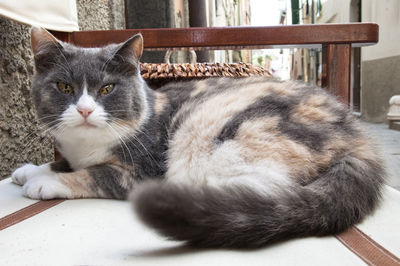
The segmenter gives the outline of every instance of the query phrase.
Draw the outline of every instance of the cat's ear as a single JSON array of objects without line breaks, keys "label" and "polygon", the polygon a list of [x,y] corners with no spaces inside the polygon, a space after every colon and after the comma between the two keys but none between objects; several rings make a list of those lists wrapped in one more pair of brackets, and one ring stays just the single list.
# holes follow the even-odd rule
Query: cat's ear
[{"label": "cat's ear", "polygon": [[35,56],[47,51],[46,49],[53,47],[63,48],[62,47],[62,46],[56,38],[50,33],[45,29],[40,27],[32,27],[31,32],[31,43],[33,52]]},{"label": "cat's ear", "polygon": [[40,72],[50,67],[57,57],[59,57],[62,52],[63,47],[59,41],[51,34],[46,30],[42,28],[38,27],[32,27],[31,32],[31,41],[32,49],[34,56],[35,63],[37,71]]},{"label": "cat's ear", "polygon": [[112,60],[108,61],[106,65],[108,70],[111,71],[116,72],[120,74],[127,75],[137,75],[140,69],[139,64],[139,60],[142,54],[143,50],[143,39],[141,34],[137,34],[121,44],[119,44],[113,54]]},{"label": "cat's ear", "polygon": [[116,55],[121,56],[124,58],[130,58],[134,57],[138,62],[143,52],[143,38],[141,34],[139,33],[130,38],[122,44],[122,45],[118,50],[116,54]]}]

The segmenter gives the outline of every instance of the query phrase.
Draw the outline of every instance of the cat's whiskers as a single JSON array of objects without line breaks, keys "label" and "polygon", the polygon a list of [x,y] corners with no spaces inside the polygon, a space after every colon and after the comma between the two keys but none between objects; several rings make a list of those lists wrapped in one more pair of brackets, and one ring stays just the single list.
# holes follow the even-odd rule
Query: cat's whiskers
[{"label": "cat's whiskers", "polygon": [[125,137],[124,135],[125,140],[126,140],[134,146],[137,151],[139,151],[142,156],[146,156],[148,154],[147,150],[143,151],[147,153],[143,153],[142,149],[135,144],[131,139],[132,136],[133,138],[133,134],[134,134],[131,129],[125,126],[115,123],[113,123],[113,126],[124,133]]},{"label": "cat's whiskers", "polygon": [[[125,125],[123,124],[126,123],[124,120],[117,118],[115,118],[115,122],[117,122],[117,125],[121,127],[121,129],[126,130],[126,133],[130,133],[133,134],[132,137],[133,137],[146,149],[142,143],[141,143],[139,139],[137,139],[135,134],[137,133],[141,133],[142,134],[147,138],[151,140],[152,138],[146,134],[146,132],[142,130],[142,129],[138,127],[134,129],[134,134],[131,131],[132,129]],[[147,149],[146,151],[148,152]]]},{"label": "cat's whiskers", "polygon": [[38,118],[37,120],[40,121],[50,118],[57,117],[60,115],[56,114],[51,114],[53,115],[49,115]]},{"label": "cat's whiskers", "polygon": [[50,63],[54,66],[57,66],[61,68],[66,72],[68,73],[69,71],[70,73],[70,69],[69,69],[63,65],[60,64],[56,62],[52,62]]},{"label": "cat's whiskers", "polygon": [[46,138],[52,139],[52,134],[51,134],[53,130],[59,126],[59,123],[57,123],[44,129],[40,129],[43,131],[39,134],[29,142],[30,143],[24,144],[28,147],[39,138],[41,138],[48,139]]},{"label": "cat's whiskers", "polygon": [[[130,157],[132,165],[134,165],[134,161],[131,153],[128,146],[127,146],[125,142],[119,133],[114,128],[111,124],[107,123],[106,123],[111,130],[111,133],[118,137],[120,141],[125,147]],[[121,146],[125,161],[126,161],[126,156],[124,151],[124,147],[120,144],[120,146]]]},{"label": "cat's whiskers", "polygon": [[109,109],[109,111],[127,111],[127,109]]},{"label": "cat's whiskers", "polygon": [[[41,145],[42,146],[46,146],[50,143],[53,144],[53,138],[51,137],[52,131],[56,130],[62,126],[58,120],[47,123],[41,124],[38,125],[38,128],[26,136],[22,139],[25,149],[31,147],[32,144],[36,142],[40,139]],[[22,158],[27,154],[20,154],[17,160],[20,162],[25,162],[27,158]],[[36,133],[37,135],[30,139],[29,138]],[[52,125],[49,125],[53,123],[56,123]]]},{"label": "cat's whiskers", "polygon": [[107,59],[105,63],[103,65],[101,69],[101,73],[104,73],[109,62],[112,60],[113,56],[111,56],[111,57]]},{"label": "cat's whiskers", "polygon": [[125,59],[119,55],[117,54],[119,49],[116,49],[112,54],[105,62],[102,66],[101,69],[102,74],[104,72],[105,72],[106,69],[109,63],[110,61],[111,63],[111,60],[117,56],[120,56],[118,57],[122,58],[123,61],[125,61]]},{"label": "cat's whiskers", "polygon": [[124,147],[121,142],[121,138],[119,133],[109,124],[107,122],[107,125],[110,129],[111,134],[117,136],[119,139],[119,145],[121,148],[124,158],[125,161],[127,161],[126,155],[124,149]]},{"label": "cat's whiskers", "polygon": [[[52,127],[53,126],[49,126],[53,123],[58,123],[58,120],[57,120],[46,123],[42,123],[38,124],[36,129],[31,132],[22,139],[24,142],[28,140],[32,135],[36,134],[39,136],[37,136],[32,140],[29,142],[31,143],[35,140],[40,137],[49,137],[47,136],[46,136],[48,129]],[[23,144],[26,145],[26,143]]]},{"label": "cat's whiskers", "polygon": [[135,135],[131,136],[140,144],[148,155],[148,157],[158,166],[162,166],[159,163],[148,150],[145,145],[141,142],[139,138],[138,139]]},{"label": "cat's whiskers", "polygon": [[52,43],[57,49],[64,60],[66,64],[67,68],[68,69],[64,69],[71,73],[72,71],[72,69],[67,59],[62,51],[58,45],[56,45],[60,43],[55,44],[57,43],[52,42]]},{"label": "cat's whiskers", "polygon": [[37,128],[31,131],[27,135],[23,137],[21,141],[22,141],[25,146],[26,144],[25,142],[29,140],[32,136],[36,134],[38,136],[34,136],[34,140],[35,139],[39,137],[44,137],[42,136],[43,134],[43,130],[46,129],[42,127],[44,126],[38,125]]},{"label": "cat's whiskers", "polygon": [[51,129],[50,134],[54,136],[57,135],[58,135],[68,126],[66,125],[65,124],[61,122],[62,123],[60,123],[56,125]]},{"label": "cat's whiskers", "polygon": [[[129,135],[128,141],[133,144],[138,151],[143,155],[146,156],[150,159],[158,166],[160,166],[159,162],[157,161],[146,147],[134,133],[132,133],[132,129],[127,126],[126,126],[117,122],[122,121],[125,123],[125,121],[117,118],[115,118],[116,123],[114,123],[114,126],[128,135]],[[145,137],[151,139],[146,133],[139,128],[137,128],[135,133],[138,132],[142,133]],[[143,149],[138,148],[132,140],[130,140],[131,136]],[[142,149],[145,153],[144,154],[142,153]]]},{"label": "cat's whiskers", "polygon": [[141,152],[141,151],[136,145],[130,138],[132,135],[133,134],[131,130],[128,129],[123,127],[123,126],[116,123],[113,123],[112,126],[115,131],[118,132],[117,130],[121,131],[125,134],[123,135],[122,135],[118,133],[119,135],[134,146],[136,150],[140,151],[142,155],[146,155]]}]

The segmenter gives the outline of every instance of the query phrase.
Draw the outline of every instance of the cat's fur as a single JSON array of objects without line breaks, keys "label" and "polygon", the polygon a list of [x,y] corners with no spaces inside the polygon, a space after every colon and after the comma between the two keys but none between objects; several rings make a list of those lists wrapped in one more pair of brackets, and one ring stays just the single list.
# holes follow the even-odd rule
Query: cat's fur
[{"label": "cat's fur", "polygon": [[[40,166],[26,165],[16,170],[11,177],[14,182],[23,186],[24,195],[35,199],[96,197],[126,199],[130,190],[135,209],[143,221],[171,239],[181,240],[202,246],[225,247],[258,247],[277,240],[299,236],[335,234],[360,221],[376,207],[384,179],[384,172],[376,152],[344,105],[321,89],[298,82],[283,82],[263,78],[233,79],[211,79],[193,82],[171,83],[155,91],[149,89],[139,74],[138,61],[142,52],[142,37],[138,34],[122,44],[112,45],[102,48],[80,48],[58,41],[43,29],[33,28],[32,42],[37,72],[32,86],[33,98],[40,119],[50,128],[64,160]],[[60,91],[56,82],[70,84],[75,91],[68,95]],[[106,95],[99,94],[99,89],[106,84],[115,84],[115,89]]]}]

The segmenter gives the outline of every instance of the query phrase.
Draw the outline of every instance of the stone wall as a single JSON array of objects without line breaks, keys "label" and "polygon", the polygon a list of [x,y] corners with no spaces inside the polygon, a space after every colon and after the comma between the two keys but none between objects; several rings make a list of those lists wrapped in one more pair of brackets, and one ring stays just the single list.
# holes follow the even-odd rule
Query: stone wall
[{"label": "stone wall", "polygon": [[10,172],[18,165],[24,162],[31,162],[39,165],[52,159],[52,147],[50,141],[41,136],[35,112],[30,99],[30,91],[31,79],[33,72],[33,57],[30,49],[30,42],[29,27],[13,21],[0,17],[0,34],[1,38],[0,47],[0,152],[0,179],[9,176]]},{"label": "stone wall", "polygon": [[117,29],[121,29],[125,28],[125,23],[124,0],[100,0],[96,1],[90,0],[77,0],[78,19],[80,30],[96,30]]},{"label": "stone wall", "polygon": [[[0,17],[0,179],[8,177],[14,168],[24,163],[41,164],[53,160],[53,151],[51,139],[45,137],[37,119],[35,111],[30,98],[30,91],[31,79],[34,72],[33,59],[30,44],[29,26]],[[81,30],[119,29],[125,27],[124,12],[124,0],[105,0],[101,1],[77,0],[79,26]]]}]

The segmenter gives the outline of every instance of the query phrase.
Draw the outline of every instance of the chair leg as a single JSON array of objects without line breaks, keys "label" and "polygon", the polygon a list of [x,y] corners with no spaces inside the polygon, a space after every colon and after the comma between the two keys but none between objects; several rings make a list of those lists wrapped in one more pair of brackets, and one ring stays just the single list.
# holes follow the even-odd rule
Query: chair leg
[{"label": "chair leg", "polygon": [[350,99],[351,57],[351,44],[329,44],[323,45],[322,58],[322,87],[326,87],[330,92],[336,95],[346,104],[350,105]]}]

